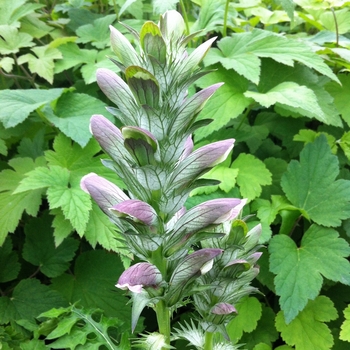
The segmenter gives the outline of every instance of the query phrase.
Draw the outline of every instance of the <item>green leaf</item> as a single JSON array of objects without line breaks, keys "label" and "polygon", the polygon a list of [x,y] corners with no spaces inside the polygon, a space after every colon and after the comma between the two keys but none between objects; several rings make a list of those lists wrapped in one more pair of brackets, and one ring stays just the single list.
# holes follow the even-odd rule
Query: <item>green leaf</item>
[{"label": "green leaf", "polygon": [[99,49],[104,49],[108,45],[110,38],[109,31],[108,27],[116,20],[116,14],[109,14],[111,15],[106,15],[93,21],[93,23],[86,24],[77,28],[76,32],[79,37],[77,40],[77,43],[86,43],[90,42],[95,47]]},{"label": "green leaf", "polygon": [[91,114],[104,114],[110,119],[114,120],[106,111],[104,103],[90,95],[78,93],[66,93],[61,96],[57,102],[54,112],[48,108],[44,109],[43,111],[47,119],[63,132],[67,136],[76,142],[82,147],[85,147],[92,136],[89,130],[89,125]]},{"label": "green leaf", "polygon": [[73,228],[77,231],[80,236],[83,236],[89,219],[89,212],[91,209],[91,201],[90,196],[79,188],[63,186],[55,186],[53,187],[49,187],[47,191],[47,195],[50,206],[50,209],[61,208],[66,219],[68,219],[72,225]]},{"label": "green leaf", "polygon": [[21,350],[46,350],[47,348],[47,347],[44,340],[34,339],[32,339],[24,343],[22,341],[21,346]]},{"label": "green leaf", "polygon": [[208,194],[215,192],[219,187],[223,191],[227,193],[235,187],[236,181],[237,176],[239,171],[238,169],[234,169],[224,166],[220,164],[212,169],[208,172],[204,174],[201,178],[207,179],[211,179],[220,181],[220,185],[206,186],[200,187],[196,189],[191,192],[191,196],[203,194],[203,193]]},{"label": "green leaf", "polygon": [[262,161],[256,158],[250,154],[241,153],[234,161],[231,166],[234,169],[238,169],[237,184],[239,185],[241,194],[243,197],[252,200],[260,195],[262,191],[262,186],[266,185],[270,185],[272,182],[272,177],[270,172]]},{"label": "green leaf", "polygon": [[341,340],[350,342],[350,304],[344,311],[345,320],[341,326],[340,337]]},{"label": "green leaf", "polygon": [[64,301],[59,293],[42,284],[37,279],[31,278],[33,279],[22,279],[14,289],[11,297],[6,296],[0,297],[0,324],[4,324],[13,321],[25,319],[32,320],[41,313],[55,307],[65,306],[67,303]]},{"label": "green leaf", "polygon": [[311,118],[316,118],[324,122],[325,122],[325,117],[323,112],[318,103],[316,96],[313,91],[305,86],[301,86],[293,82],[283,82],[265,93],[263,93],[248,91],[244,93],[245,96],[253,99],[264,107],[268,108],[272,105],[279,104],[294,107],[299,109]]},{"label": "green leaf", "polygon": [[107,250],[117,252],[124,255],[128,255],[128,250],[125,250],[124,246],[120,241],[121,237],[117,231],[116,232],[116,227],[94,202],[93,203],[86,229],[84,236],[89,243],[95,248],[98,243]]},{"label": "green leaf", "polygon": [[196,131],[195,135],[198,140],[204,139],[211,133],[222,128],[233,119],[238,117],[253,100],[246,98],[243,93],[248,89],[248,81],[233,71],[227,71],[219,66],[216,71],[200,79],[196,84],[201,88],[220,82],[224,82],[225,84],[217,90],[215,94],[210,98],[199,115],[197,120],[207,119],[211,119],[214,121],[205,128],[202,128]]},{"label": "green leaf", "polygon": [[293,0],[276,0],[278,1],[276,2],[281,4],[283,9],[284,9],[288,16],[291,20],[292,22],[294,19],[294,10],[296,5]]},{"label": "green leaf", "polygon": [[350,159],[350,132],[346,132],[341,138],[338,142],[338,143],[344,152],[347,158]]},{"label": "green leaf", "polygon": [[227,69],[233,69],[240,74],[254,83],[258,84],[260,79],[260,73],[261,57],[268,57],[278,62],[286,65],[293,66],[294,62],[299,62],[309,67],[314,69],[320,73],[327,76],[336,81],[339,81],[330,68],[323,62],[322,58],[313,52],[310,47],[302,42],[282,36],[272,32],[258,29],[248,32],[234,34],[230,37],[226,37],[220,40],[218,44],[219,49],[212,49],[208,54],[205,60],[205,64],[213,64],[219,62]]},{"label": "green leaf", "polygon": [[54,235],[55,246],[58,247],[74,230],[70,221],[66,219],[62,211],[62,209],[58,208],[54,209],[49,212],[54,215],[54,220],[53,218],[52,227],[54,228],[53,237]]},{"label": "green leaf", "polygon": [[39,267],[41,272],[49,277],[56,277],[60,275],[68,269],[70,264],[69,263],[73,258],[77,249],[79,244],[77,240],[70,238],[65,239],[60,246],[56,248],[52,234],[51,224],[52,220],[48,215],[41,218],[32,219],[25,227],[26,239],[23,248],[23,258],[32,264]]},{"label": "green leaf", "polygon": [[8,25],[0,25],[0,30],[1,34],[0,39],[0,53],[3,55],[14,54],[19,52],[20,48],[26,47],[30,47],[36,45],[32,41],[33,37],[26,33],[17,32],[19,31],[16,27]]},{"label": "green leaf", "polygon": [[333,340],[330,329],[323,322],[328,322],[337,318],[337,312],[331,300],[324,296],[319,296],[314,300],[309,302],[305,308],[290,324],[286,324],[284,320],[284,315],[282,311],[279,312],[276,318],[276,329],[281,332],[282,337],[286,343],[292,346],[299,350],[328,350],[332,348]]},{"label": "green leaf", "polygon": [[283,235],[277,235],[270,240],[269,250],[271,254],[270,259],[270,268],[272,272],[276,274],[275,280],[276,294],[280,296],[280,303],[287,324],[291,322],[306,305],[309,299],[314,300],[319,293],[323,282],[323,276],[328,279],[350,285],[350,262],[344,258],[350,255],[350,249],[349,244],[338,235],[337,231],[329,228],[318,226],[314,224],[304,234],[300,247],[297,247],[295,243],[289,236]]},{"label": "green leaf", "polygon": [[[326,28],[324,29],[334,32],[336,32],[338,36],[338,34],[344,34],[350,31],[350,13],[348,8],[343,8],[343,9],[335,11],[325,11],[321,14],[319,18],[319,22]],[[336,17],[336,21],[334,17],[334,15]]]},{"label": "green leaf", "polygon": [[26,211],[29,215],[36,216],[42,200],[42,189],[24,193],[13,194],[13,190],[18,186],[20,182],[24,177],[25,174],[39,165],[42,165],[43,158],[38,158],[35,162],[29,158],[16,158],[9,161],[9,165],[15,170],[8,169],[4,170],[0,173],[0,199],[0,247],[3,243],[9,231],[10,232],[14,232],[21,218],[24,211]]},{"label": "green leaf", "polygon": [[290,163],[287,171],[282,178],[282,188],[290,202],[301,210],[304,216],[321,225],[328,226],[340,226],[342,220],[349,218],[350,214],[350,182],[347,180],[335,180],[339,173],[338,160],[336,156],[332,154],[325,135],[320,135],[315,142],[306,145],[300,155],[300,162],[293,160]]},{"label": "green leaf", "polygon": [[63,89],[53,88],[55,89],[41,90],[37,89],[15,90],[4,90],[0,91],[0,103],[1,107],[0,112],[0,120],[6,128],[13,127],[22,122],[28,117],[30,113],[38,108],[55,100],[63,93]]},{"label": "green leaf", "polygon": [[251,349],[256,346],[260,343],[270,344],[277,340],[279,336],[277,331],[275,327],[275,314],[271,308],[267,307],[262,304],[262,313],[261,317],[258,322],[257,327],[250,333],[244,333],[242,338],[240,339],[239,343],[244,343],[246,348]]},{"label": "green leaf", "polygon": [[52,287],[56,290],[60,291],[67,299],[71,303],[78,301],[85,307],[99,308],[105,311],[106,316],[118,317],[131,326],[131,310],[129,306],[126,306],[128,299],[123,296],[123,292],[118,290],[115,285],[119,277],[124,270],[123,266],[118,256],[115,254],[100,250],[95,250],[83,253],[77,258],[74,270],[74,274],[65,274],[53,279],[53,283]]},{"label": "green leaf", "polygon": [[10,2],[4,0],[0,0],[0,24],[11,24],[15,26],[19,26],[18,20],[23,17],[33,12],[37,9],[41,8],[45,5],[40,4],[30,3],[26,3],[26,0],[14,0]]},{"label": "green leaf", "polygon": [[17,278],[21,266],[18,260],[18,256],[17,252],[12,250],[13,246],[11,239],[8,237],[2,247],[0,247],[0,267],[1,265],[0,274],[0,282],[2,283],[6,282],[11,281]]},{"label": "green leaf", "polygon": [[57,48],[53,48],[48,45],[44,46],[37,46],[31,49],[35,56],[29,53],[21,56],[18,59],[18,64],[28,63],[29,70],[34,74],[38,74],[38,75],[46,80],[51,84],[53,84],[53,80],[55,63],[54,60],[62,58],[62,54]]},{"label": "green leaf", "polygon": [[152,0],[153,7],[153,11],[158,14],[162,14],[165,12],[169,10],[173,10],[175,9],[177,4],[180,1],[178,0]]},{"label": "green leaf", "polygon": [[347,124],[350,125],[350,107],[349,103],[350,87],[350,76],[342,74],[339,78],[341,85],[334,82],[330,82],[325,86],[327,90],[332,96],[334,99],[334,104]]},{"label": "green leaf", "polygon": [[251,333],[257,326],[258,322],[262,315],[262,308],[260,302],[254,297],[245,297],[235,306],[237,310],[237,316],[229,323],[227,327],[227,331],[230,337],[233,342],[237,342],[242,336],[244,332]]}]

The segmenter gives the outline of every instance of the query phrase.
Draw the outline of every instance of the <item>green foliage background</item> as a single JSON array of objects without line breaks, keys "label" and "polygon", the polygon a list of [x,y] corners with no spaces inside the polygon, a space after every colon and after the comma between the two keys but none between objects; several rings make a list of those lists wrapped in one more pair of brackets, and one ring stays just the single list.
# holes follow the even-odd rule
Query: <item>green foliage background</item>
[{"label": "green foliage background", "polygon": [[[118,21],[138,30],[146,20],[158,20],[159,14],[175,7],[184,15],[189,32],[202,31],[191,44],[192,49],[209,37],[218,36],[217,41],[204,60],[204,68],[214,70],[196,83],[189,92],[220,82],[225,83],[206,104],[198,119],[213,119],[212,123],[195,134],[196,147],[232,136],[236,141],[232,157],[202,177],[221,180],[221,185],[204,187],[192,193],[188,207],[215,197],[243,197],[249,200],[244,212],[251,227],[260,221],[263,226],[262,241],[264,245],[257,285],[263,294],[244,299],[237,307],[238,315],[227,328],[233,342],[249,350],[344,350],[350,348],[350,166],[350,3],[342,0],[215,0],[154,1],[146,0],[11,0],[0,0],[0,315],[0,349],[42,349],[51,348],[88,349],[109,348],[108,339],[95,335],[107,330],[117,349],[129,349],[130,309],[127,298],[114,286],[121,273],[130,262],[130,256],[120,243],[116,229],[79,186],[81,177],[92,171],[123,187],[121,180],[101,165],[102,151],[89,132],[89,119],[92,114],[102,114],[118,124],[105,108],[109,103],[96,84],[96,68],[103,67],[119,71],[107,57],[113,55],[109,45],[109,25],[114,25],[133,42],[133,38]],[[146,321],[147,330],[154,331]]]}]

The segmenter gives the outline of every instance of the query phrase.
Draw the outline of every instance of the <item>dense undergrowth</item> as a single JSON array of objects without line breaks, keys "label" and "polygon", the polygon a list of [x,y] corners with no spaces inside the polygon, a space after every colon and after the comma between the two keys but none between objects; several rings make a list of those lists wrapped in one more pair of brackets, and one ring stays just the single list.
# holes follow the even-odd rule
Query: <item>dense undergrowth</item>
[{"label": "dense undergrowth", "polygon": [[[115,25],[134,45],[135,39],[119,21],[138,31],[146,20],[158,21],[160,13],[175,7],[185,18],[188,33],[200,32],[190,43],[189,53],[210,37],[218,36],[204,60],[203,69],[214,70],[190,87],[189,94],[215,83],[224,82],[203,108],[197,120],[213,119],[211,123],[195,132],[195,148],[223,139],[234,138],[236,142],[231,156],[205,174],[202,178],[220,180],[220,184],[202,187],[193,191],[185,206],[189,208],[210,199],[226,197],[248,198],[244,211],[249,229],[262,223],[260,272],[254,285],[262,292],[245,298],[236,307],[238,314],[226,328],[232,342],[250,350],[344,350],[350,347],[350,246],[350,75],[350,3],[339,0],[251,0],[232,1],[188,0],[148,1],[144,0],[54,1],[0,0],[0,246],[0,349],[128,349],[131,336],[131,309],[125,294],[114,287],[124,268],[129,266],[132,256],[125,248],[115,227],[80,187],[80,178],[92,171],[125,188],[123,182],[101,164],[102,150],[90,134],[89,123],[92,114],[103,114],[119,126],[119,120],[105,110],[110,103],[96,84],[96,69],[105,67],[120,73],[112,58],[108,26]],[[154,315],[146,308],[135,332],[155,331]],[[173,320],[175,327],[179,319],[190,323],[191,311],[190,307],[179,309]]]}]

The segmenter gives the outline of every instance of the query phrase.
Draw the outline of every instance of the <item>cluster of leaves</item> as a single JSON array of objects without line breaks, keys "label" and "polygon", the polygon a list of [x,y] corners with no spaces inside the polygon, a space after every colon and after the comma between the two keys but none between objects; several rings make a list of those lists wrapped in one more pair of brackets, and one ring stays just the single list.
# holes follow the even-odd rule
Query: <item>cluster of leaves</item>
[{"label": "cluster of leaves", "polygon": [[[88,127],[91,114],[103,114],[118,124],[105,110],[107,102],[96,84],[95,71],[100,67],[118,70],[107,56],[111,56],[108,25],[112,24],[125,34],[126,29],[117,23],[119,19],[138,31],[146,19],[157,20],[159,14],[176,5],[183,14],[191,33],[202,29],[201,36],[191,46],[197,46],[208,37],[217,36],[216,47],[210,50],[204,62],[205,68],[215,71],[198,80],[190,92],[220,82],[225,83],[206,104],[198,119],[213,119],[212,124],[198,130],[195,136],[196,146],[233,137],[236,141],[232,157],[205,174],[204,178],[220,180],[221,184],[197,189],[187,203],[188,208],[209,199],[226,196],[248,198],[245,215],[252,215],[247,224],[252,227],[259,221],[263,226],[262,244],[266,247],[260,260],[260,274],[255,284],[264,294],[246,298],[237,306],[238,316],[227,326],[232,342],[250,350],[340,350],[349,348],[350,336],[350,213],[350,105],[350,4],[341,0],[251,0],[232,1],[218,0],[156,1],[138,0],[60,1],[0,0],[0,150],[1,158],[0,191],[0,342],[13,349],[44,348],[43,337],[52,342],[48,332],[38,333],[38,324],[54,324],[60,340],[94,323],[76,324],[77,311],[67,304],[79,302],[90,320],[94,308],[102,309],[111,322],[101,318],[97,323],[120,326],[115,316],[130,326],[130,310],[125,297],[113,287],[130,258],[121,243],[115,228],[79,187],[80,177],[92,171],[123,187],[122,181],[100,164],[100,147],[91,137]],[[66,343],[60,347],[72,348],[89,345]],[[90,339],[94,348],[101,339],[97,336]],[[40,314],[53,322],[38,319]]]}]

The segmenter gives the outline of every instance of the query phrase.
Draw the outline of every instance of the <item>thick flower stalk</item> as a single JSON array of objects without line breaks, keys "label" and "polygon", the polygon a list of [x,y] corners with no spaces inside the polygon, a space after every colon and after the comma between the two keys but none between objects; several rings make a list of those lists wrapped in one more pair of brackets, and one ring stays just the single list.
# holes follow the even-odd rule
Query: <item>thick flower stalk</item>
[{"label": "thick flower stalk", "polygon": [[[200,72],[198,67],[215,38],[210,39],[187,55],[186,45],[194,35],[184,36],[185,25],[181,15],[175,11],[170,11],[161,16],[159,24],[146,22],[139,33],[131,30],[139,46],[137,51],[119,31],[111,27],[111,46],[115,55],[111,59],[125,76],[125,81],[112,70],[102,69],[97,70],[97,81],[101,89],[114,105],[107,108],[123,125],[120,129],[102,115],[93,115],[90,124],[91,132],[109,158],[102,161],[105,166],[113,170],[125,184],[126,192],[111,182],[93,173],[81,178],[81,188],[91,196],[102,210],[118,228],[126,246],[141,262],[133,265],[120,276],[116,286],[129,292],[133,300],[132,319],[133,330],[143,308],[148,305],[155,309],[159,326],[159,334],[155,337],[160,349],[170,348],[170,317],[173,311],[182,305],[184,299],[193,298],[199,313],[203,319],[201,326],[207,332],[219,330],[226,324],[226,315],[234,314],[238,296],[254,290],[246,286],[235,287],[234,283],[224,283],[228,278],[233,280],[237,277],[249,284],[254,274],[251,269],[258,257],[255,252],[258,246],[256,238],[250,248],[246,247],[251,235],[247,235],[236,242],[248,249],[243,255],[233,253],[231,246],[236,238],[232,232],[225,232],[223,226],[227,227],[239,217],[246,200],[231,198],[209,200],[187,211],[184,205],[191,191],[199,186],[216,184],[217,181],[198,179],[206,172],[226,159],[234,146],[234,139],[215,142],[194,150],[192,134],[211,121],[196,121],[196,117],[206,102],[222,84],[215,84],[188,97],[187,88],[208,72]],[[204,301],[196,296],[197,288],[202,288],[208,296]]]}]

